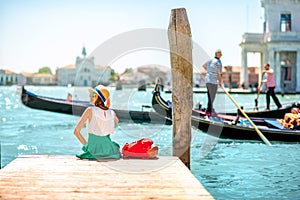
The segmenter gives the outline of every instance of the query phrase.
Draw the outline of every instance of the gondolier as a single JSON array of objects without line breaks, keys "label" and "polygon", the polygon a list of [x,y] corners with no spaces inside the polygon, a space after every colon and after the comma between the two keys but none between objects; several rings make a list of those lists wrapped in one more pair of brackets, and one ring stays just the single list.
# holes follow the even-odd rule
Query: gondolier
[{"label": "gondolier", "polygon": [[270,110],[270,97],[271,95],[278,109],[280,109],[282,106],[277,97],[276,96],[274,89],[275,90],[276,83],[275,85],[274,72],[272,68],[271,70],[269,63],[266,63],[264,67],[266,69],[262,72],[262,76],[264,76],[265,74],[266,79],[262,81],[262,83],[266,83],[267,89],[266,99],[267,103],[267,110]]},{"label": "gondolier", "polygon": [[213,102],[214,102],[218,87],[218,83],[220,85],[222,85],[222,63],[220,59],[222,55],[222,53],[220,49],[219,49],[215,51],[215,57],[211,60],[207,61],[203,66],[204,69],[207,70],[205,81],[207,89],[207,94],[208,100],[207,107],[206,111],[207,115],[216,115],[215,111],[213,107]]}]

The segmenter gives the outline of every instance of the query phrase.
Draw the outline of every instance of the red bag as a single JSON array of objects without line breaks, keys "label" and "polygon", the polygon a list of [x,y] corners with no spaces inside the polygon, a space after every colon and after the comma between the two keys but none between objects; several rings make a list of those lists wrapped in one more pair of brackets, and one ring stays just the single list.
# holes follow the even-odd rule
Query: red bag
[{"label": "red bag", "polygon": [[145,159],[149,158],[153,158],[157,157],[158,153],[158,147],[154,144],[152,140],[144,138],[141,139],[137,141],[129,144],[127,143],[123,146],[122,151],[122,153],[124,158],[128,157],[141,158]]}]

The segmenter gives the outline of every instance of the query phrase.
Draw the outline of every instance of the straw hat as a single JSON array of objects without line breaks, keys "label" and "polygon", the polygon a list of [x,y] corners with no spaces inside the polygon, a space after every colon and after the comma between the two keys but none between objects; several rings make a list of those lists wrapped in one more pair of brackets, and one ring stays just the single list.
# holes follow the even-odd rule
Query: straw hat
[{"label": "straw hat", "polygon": [[101,99],[105,104],[105,102],[108,103],[109,101],[110,93],[108,89],[104,86],[103,85],[99,85],[93,88],[94,89],[89,89],[89,92],[93,92],[97,94]]}]

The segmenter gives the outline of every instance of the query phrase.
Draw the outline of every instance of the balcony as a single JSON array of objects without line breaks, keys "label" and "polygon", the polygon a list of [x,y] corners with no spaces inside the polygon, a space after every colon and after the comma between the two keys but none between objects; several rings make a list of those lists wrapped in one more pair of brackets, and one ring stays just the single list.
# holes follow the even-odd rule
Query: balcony
[{"label": "balcony", "polygon": [[264,40],[266,42],[300,42],[300,32],[290,31],[292,32],[273,32],[265,33]]},{"label": "balcony", "polygon": [[242,39],[242,43],[264,43],[264,34],[262,33],[245,33],[244,35],[243,33]]},{"label": "balcony", "polygon": [[258,43],[277,42],[300,42],[300,32],[290,31],[292,32],[278,32],[260,33],[245,33],[242,37],[242,43]]}]

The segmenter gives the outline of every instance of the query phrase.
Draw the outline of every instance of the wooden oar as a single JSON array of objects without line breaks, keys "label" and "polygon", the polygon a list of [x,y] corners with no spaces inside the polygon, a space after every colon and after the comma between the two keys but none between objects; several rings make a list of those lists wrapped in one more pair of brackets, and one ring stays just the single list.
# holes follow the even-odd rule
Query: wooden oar
[{"label": "wooden oar", "polygon": [[262,86],[262,82],[261,81],[259,88],[258,87],[257,98],[255,100],[255,105],[254,109],[257,110],[258,110],[258,100],[260,93],[260,91]]},{"label": "wooden oar", "polygon": [[225,89],[222,85],[221,86],[223,90],[226,94],[236,106],[239,110],[249,122],[253,127],[256,131],[260,137],[265,143],[266,144],[270,146],[271,146],[271,144],[268,140],[261,132],[248,116],[241,108],[238,104],[233,98]]}]

